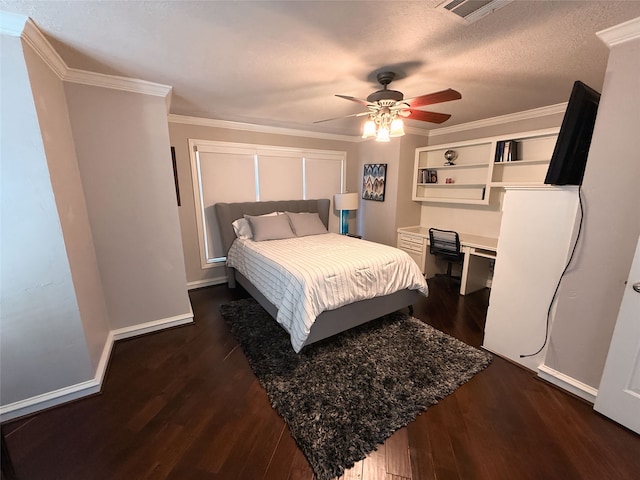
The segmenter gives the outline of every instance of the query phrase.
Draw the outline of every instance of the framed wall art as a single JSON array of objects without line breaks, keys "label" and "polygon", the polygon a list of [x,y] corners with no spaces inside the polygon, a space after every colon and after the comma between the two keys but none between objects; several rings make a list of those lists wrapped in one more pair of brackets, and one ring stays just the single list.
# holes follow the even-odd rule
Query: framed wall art
[{"label": "framed wall art", "polygon": [[177,166],[175,150],[175,146],[171,146],[171,153],[173,170],[175,185],[177,202],[177,206],[181,206],[181,202],[180,195],[178,179]]},{"label": "framed wall art", "polygon": [[364,164],[363,187],[363,193],[362,198],[367,200],[384,201],[385,187],[387,164]]}]

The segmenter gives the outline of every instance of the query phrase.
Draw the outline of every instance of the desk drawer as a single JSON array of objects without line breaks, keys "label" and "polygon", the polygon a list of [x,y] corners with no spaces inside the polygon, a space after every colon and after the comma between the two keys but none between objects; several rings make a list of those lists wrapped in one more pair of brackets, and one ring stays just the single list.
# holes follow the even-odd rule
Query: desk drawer
[{"label": "desk drawer", "polygon": [[424,237],[411,235],[400,233],[398,237],[399,242],[404,242],[413,244],[417,245],[421,247],[425,245],[426,244],[426,240]]},{"label": "desk drawer", "polygon": [[405,250],[416,251],[414,252],[422,253],[423,249],[423,245],[421,242],[420,244],[407,241],[401,238],[400,237],[398,244],[398,248],[400,248]]}]

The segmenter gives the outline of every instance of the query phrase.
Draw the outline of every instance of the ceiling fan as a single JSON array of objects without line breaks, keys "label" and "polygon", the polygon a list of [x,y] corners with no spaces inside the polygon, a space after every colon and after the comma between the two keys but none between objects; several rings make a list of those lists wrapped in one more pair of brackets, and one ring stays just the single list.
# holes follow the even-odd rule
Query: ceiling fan
[{"label": "ceiling fan", "polygon": [[404,128],[402,118],[405,118],[439,124],[450,118],[450,114],[431,112],[417,109],[418,107],[460,99],[462,95],[455,90],[449,89],[408,99],[404,99],[403,93],[395,90],[391,90],[387,88],[396,75],[394,72],[386,71],[377,74],[377,80],[384,88],[369,95],[366,100],[346,95],[335,95],[338,97],[355,102],[366,107],[368,111],[314,122],[319,123],[349,117],[369,116],[369,120],[364,124],[363,138],[375,136],[377,141],[389,141],[389,137],[404,135]]}]

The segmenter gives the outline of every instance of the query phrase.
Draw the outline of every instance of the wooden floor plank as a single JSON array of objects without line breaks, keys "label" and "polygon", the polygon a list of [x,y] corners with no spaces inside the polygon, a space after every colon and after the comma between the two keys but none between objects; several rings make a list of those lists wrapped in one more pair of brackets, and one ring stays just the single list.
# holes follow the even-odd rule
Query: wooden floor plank
[{"label": "wooden floor plank", "polygon": [[363,480],[363,467],[364,459],[355,463],[353,467],[347,470],[345,470],[344,474],[337,478],[337,480]]},{"label": "wooden floor plank", "polygon": [[430,480],[435,479],[435,469],[433,457],[433,450],[430,439],[429,432],[427,428],[428,420],[424,414],[420,414],[418,418],[407,427],[409,438],[412,478]]},{"label": "wooden floor plank", "polygon": [[297,449],[294,453],[293,459],[290,471],[287,480],[313,480],[314,476],[310,466],[303,454],[301,450]]},{"label": "wooden floor plank", "polygon": [[288,477],[292,466],[294,455],[298,448],[286,425],[283,423],[277,443],[266,470],[263,476],[263,480],[280,480]]},{"label": "wooden floor plank", "polygon": [[362,462],[362,480],[386,480],[388,467],[387,466],[386,443],[381,445],[377,449],[369,454]]},{"label": "wooden floor plank", "polygon": [[385,444],[386,472],[389,474],[402,477],[411,478],[411,464],[409,456],[409,444],[407,427],[398,430],[388,438]]}]

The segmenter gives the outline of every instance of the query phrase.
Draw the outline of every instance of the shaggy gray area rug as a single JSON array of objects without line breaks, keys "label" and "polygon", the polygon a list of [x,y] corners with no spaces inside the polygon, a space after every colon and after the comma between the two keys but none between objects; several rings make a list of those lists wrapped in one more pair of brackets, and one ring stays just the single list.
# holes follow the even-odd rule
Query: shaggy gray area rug
[{"label": "shaggy gray area rug", "polygon": [[449,394],[490,364],[492,356],[439,331],[418,320],[399,311],[304,348],[298,355],[293,351],[288,335],[254,299],[244,299],[223,305],[219,309],[236,337],[254,372],[265,389],[272,404],[287,423],[295,440],[312,467],[316,480],[328,480],[340,475],[385,441],[393,432],[414,420],[418,414]]}]

